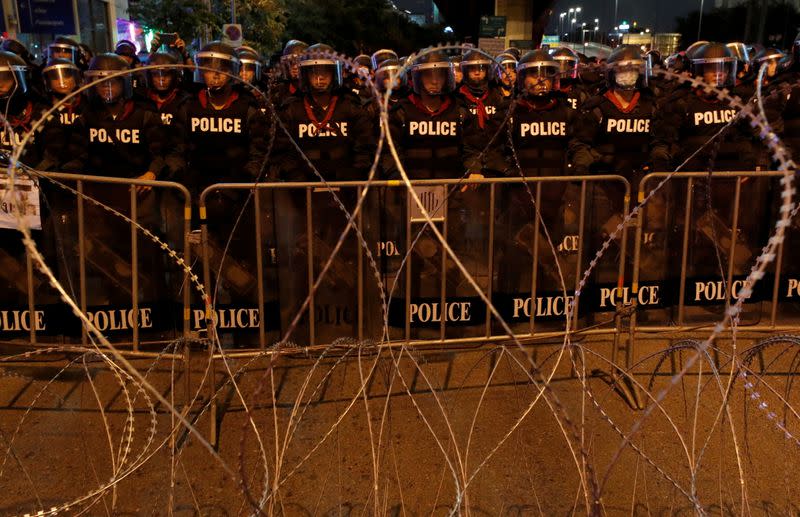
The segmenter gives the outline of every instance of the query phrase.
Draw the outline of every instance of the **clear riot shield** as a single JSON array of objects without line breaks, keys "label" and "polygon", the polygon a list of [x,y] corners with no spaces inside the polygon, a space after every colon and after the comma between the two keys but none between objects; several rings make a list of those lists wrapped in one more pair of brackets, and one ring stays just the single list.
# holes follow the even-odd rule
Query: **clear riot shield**
[{"label": "clear riot shield", "polygon": [[[278,290],[280,302],[280,318],[282,334],[289,332],[289,341],[302,345],[317,344],[329,344],[341,338],[355,339],[359,333],[359,302],[364,303],[359,290],[363,264],[363,258],[357,234],[352,228],[347,231],[348,219],[330,190],[323,186],[293,186],[275,189]],[[356,205],[359,190],[357,186],[332,188],[348,212],[352,213]],[[335,253],[340,238],[345,239]]]},{"label": "clear riot shield", "polygon": [[[157,207],[158,192],[172,189],[176,196],[183,198],[182,214],[189,205],[188,194],[180,185],[162,182],[137,182],[133,180],[45,172],[34,180],[41,208],[41,230],[33,230],[34,240],[56,278],[97,329],[113,342],[136,351],[150,345],[157,348],[187,331],[188,297],[178,294],[186,273],[174,260],[170,261],[154,238],[165,239],[165,229]],[[6,271],[16,271],[17,282],[7,284],[9,296],[4,296],[3,314],[13,315],[19,313],[19,307],[6,305],[20,302],[19,294],[24,282],[27,290],[27,311],[36,317],[29,340],[36,343],[53,339],[88,342],[86,331],[67,305],[63,303],[42,273],[25,257],[17,236],[6,240],[7,244],[0,256]],[[177,239],[174,248],[179,255],[185,253],[184,240]],[[137,225],[147,230],[153,237],[147,236]],[[116,216],[111,209],[125,217]],[[137,190],[137,186],[150,189]]]},{"label": "clear riot shield", "polygon": [[[278,285],[275,205],[272,191],[254,190],[242,185],[216,185],[206,190],[201,202],[205,205],[206,215],[202,245],[207,294],[214,304],[214,323],[222,345],[231,348],[264,348],[280,339],[279,308],[276,286]],[[192,329],[201,331],[209,328],[212,323],[203,309],[203,300],[195,300],[192,312]]]},{"label": "clear riot shield", "polygon": [[[728,304],[735,301],[761,249],[766,242],[769,207],[769,179],[757,177],[760,173],[728,173],[716,172],[710,175],[706,173],[682,173],[675,183],[674,192],[682,191],[682,195],[674,195],[675,203],[670,206],[676,231],[671,233],[669,246],[679,251],[672,258],[673,264],[681,274],[674,298],[673,318],[678,325],[717,321],[721,319]],[[760,289],[747,300],[740,316],[740,325],[753,325],[759,323],[761,316],[763,293]]]},{"label": "clear riot shield", "polygon": [[[567,193],[571,186],[565,182],[551,182],[544,179],[538,182],[498,184],[498,208],[495,213],[495,290],[495,302],[514,332],[523,334],[564,328],[566,314],[574,293],[580,238],[579,234],[580,200]],[[502,331],[495,323],[495,333]]]},{"label": "clear riot shield", "polygon": [[[435,340],[467,338],[487,335],[486,304],[446,250],[427,221],[423,211],[407,192],[401,191],[399,195],[393,195],[394,209],[403,214],[404,232],[402,250],[399,254],[402,269],[389,271],[389,275],[397,284],[389,312],[390,335],[393,340]],[[490,292],[489,273],[491,254],[486,252],[490,219],[490,186],[486,184],[450,181],[421,181],[415,183],[414,191],[443,237],[469,274],[484,293]],[[395,227],[386,232],[395,236],[399,235]],[[396,202],[401,199],[405,200],[401,206]]]}]

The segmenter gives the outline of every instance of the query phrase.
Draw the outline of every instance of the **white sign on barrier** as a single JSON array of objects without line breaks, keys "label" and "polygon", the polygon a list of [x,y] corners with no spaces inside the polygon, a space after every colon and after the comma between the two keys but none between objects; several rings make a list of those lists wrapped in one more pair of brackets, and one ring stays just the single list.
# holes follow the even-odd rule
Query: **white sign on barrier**
[{"label": "white sign on barrier", "polygon": [[[414,186],[413,188],[426,210],[430,215],[432,221],[437,222],[444,221],[446,216],[446,186]],[[409,217],[412,223],[422,223],[426,222],[425,215],[411,196],[409,194],[408,199],[408,211]]]},{"label": "white sign on barrier", "polygon": [[8,183],[9,179],[7,174],[0,174],[0,228],[11,229],[18,229],[18,223],[16,213],[19,207],[23,207],[23,217],[29,228],[38,230],[42,229],[41,220],[39,188],[37,183],[31,179],[18,176],[15,178],[13,198]]}]

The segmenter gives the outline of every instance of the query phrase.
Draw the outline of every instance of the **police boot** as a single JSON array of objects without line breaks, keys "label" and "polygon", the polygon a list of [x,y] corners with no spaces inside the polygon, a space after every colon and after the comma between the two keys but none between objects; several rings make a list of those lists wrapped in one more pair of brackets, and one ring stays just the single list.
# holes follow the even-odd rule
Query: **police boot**
[{"label": "police boot", "polygon": [[725,222],[712,210],[708,210],[697,220],[697,229],[704,236],[714,245],[723,257],[730,261],[731,244],[733,240],[733,265],[735,274],[744,274],[746,266],[752,256],[752,252],[739,230],[734,234]]}]

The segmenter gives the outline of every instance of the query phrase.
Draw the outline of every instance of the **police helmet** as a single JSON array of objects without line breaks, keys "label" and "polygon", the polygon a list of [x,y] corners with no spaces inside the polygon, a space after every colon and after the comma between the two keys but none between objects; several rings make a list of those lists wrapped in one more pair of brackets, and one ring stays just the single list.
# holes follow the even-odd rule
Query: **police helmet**
[{"label": "police helmet", "polygon": [[746,44],[741,42],[732,42],[725,45],[731,50],[738,62],[737,68],[739,72],[747,72],[748,70],[753,56],[751,54]]},{"label": "police helmet", "polygon": [[402,75],[400,75],[402,67],[398,59],[390,58],[380,63],[375,71],[375,82],[380,92],[384,92],[389,88],[392,78],[394,78],[394,82],[393,89],[397,89],[402,83]]},{"label": "police helmet", "polygon": [[502,53],[495,58],[496,66],[496,77],[502,81],[507,80],[509,81],[508,87],[510,88],[514,86],[513,80],[514,82],[516,79],[516,69],[518,61],[512,54]]},{"label": "police helmet", "polygon": [[634,90],[647,86],[649,79],[651,70],[648,62],[642,55],[639,47],[632,45],[622,45],[613,50],[606,61],[606,78],[608,89],[627,90]]},{"label": "police helmet", "polygon": [[[494,81],[495,65],[493,60],[481,51],[475,50],[469,50],[463,57],[460,67],[464,77],[464,81],[469,87],[482,90],[487,88],[490,81]],[[484,71],[483,77],[472,79],[470,78],[470,71]]]},{"label": "police helmet", "polygon": [[261,57],[256,50],[250,47],[243,46],[236,49],[236,54],[239,59],[240,65],[239,76],[246,82],[253,84],[260,82],[262,75],[262,62]]},{"label": "police helmet", "polygon": [[663,66],[663,59],[660,51],[655,49],[651,49],[646,52],[644,57],[648,62],[648,66],[651,70],[656,67],[659,67]]},{"label": "police helmet", "polygon": [[719,43],[708,43],[693,52],[691,57],[692,73],[697,77],[701,77],[713,86],[718,87],[733,86],[735,83],[737,68],[737,60],[730,48],[723,44]]},{"label": "police helmet", "polygon": [[512,55],[518,62],[521,58],[522,54],[521,50],[515,47],[510,47],[501,52],[504,54],[508,54]]},{"label": "police helmet", "polygon": [[58,36],[47,46],[47,56],[48,60],[53,59],[65,59],[71,61],[78,66],[82,59],[82,53],[77,42],[70,38],[62,36]]},{"label": "police helmet", "polygon": [[28,89],[27,74],[28,70],[28,66],[20,56],[14,53],[6,51],[0,51],[0,98],[8,98],[16,94],[25,94]]},{"label": "police helmet", "polygon": [[85,83],[94,85],[89,91],[91,96],[95,96],[99,98],[105,103],[111,104],[123,99],[130,99],[132,95],[132,85],[131,74],[127,73],[104,80],[103,79],[123,71],[129,70],[128,63],[121,57],[113,52],[96,55],[91,61],[88,69],[84,74]]},{"label": "police helmet", "polygon": [[577,79],[580,59],[577,53],[569,47],[558,47],[552,51],[552,58],[559,63],[560,71],[562,78]]},{"label": "police helmet", "polygon": [[764,64],[767,63],[766,77],[771,78],[775,76],[781,71],[781,67],[786,64],[787,56],[782,51],[775,48],[764,48],[755,56],[754,60],[759,68]]},{"label": "police helmet", "polygon": [[369,71],[373,71],[372,62],[370,56],[364,54],[360,54],[353,59],[355,65],[359,68],[364,68]]},{"label": "police helmet", "polygon": [[705,40],[701,40],[695,42],[688,46],[685,52],[686,57],[690,60],[693,58],[694,53],[704,46],[711,42]]},{"label": "police helmet", "polygon": [[239,74],[240,62],[233,47],[225,43],[218,41],[213,41],[203,46],[195,56],[195,60],[194,82],[204,84],[212,91],[220,91],[230,83],[232,76],[238,77]]},{"label": "police helmet", "polygon": [[156,91],[165,92],[169,91],[177,87],[180,74],[178,65],[180,62],[176,55],[170,52],[165,52],[161,51],[150,55],[147,65],[161,65],[156,69],[147,70],[146,79],[147,87]]},{"label": "police helmet", "polygon": [[309,46],[307,43],[297,40],[292,39],[287,42],[282,52],[281,61],[281,67],[284,78],[296,80],[299,79],[299,73],[298,62],[299,58],[306,50]]},{"label": "police helmet", "polygon": [[53,96],[62,97],[74,91],[81,83],[81,72],[77,65],[72,61],[68,59],[58,58],[50,58],[42,70],[42,74],[45,90]]},{"label": "police helmet", "polygon": [[[532,97],[537,96],[546,96],[560,88],[560,65],[550,54],[546,49],[538,49],[526,53],[520,60],[516,67],[517,73],[516,86],[518,94]],[[526,84],[528,78],[533,78]]]},{"label": "police helmet", "polygon": [[17,40],[10,38],[2,40],[0,44],[0,50],[12,53],[22,58],[25,63],[28,64],[32,63],[34,58],[30,53],[25,45]]},{"label": "police helmet", "polygon": [[114,53],[124,58],[132,66],[139,63],[139,59],[136,44],[129,40],[120,40],[115,47]]},{"label": "police helmet", "polygon": [[[455,90],[456,82],[453,63],[450,60],[442,51],[434,50],[423,54],[415,59],[411,69],[411,73],[412,85],[414,92],[418,95],[425,91],[430,95],[438,95],[451,93]],[[431,88],[426,88],[424,84],[426,78],[438,78],[438,88],[435,83]]]},{"label": "police helmet", "polygon": [[385,61],[391,59],[400,60],[396,52],[390,49],[380,49],[373,53],[371,57],[372,67],[375,70],[377,70],[378,66]]},{"label": "police helmet", "polygon": [[[303,92],[309,93],[313,91],[321,92],[323,91],[332,92],[342,87],[343,83],[343,71],[342,62],[336,57],[334,49],[330,45],[318,43],[311,46],[301,55],[299,60],[300,78],[300,87]],[[320,78],[326,77],[330,73],[330,80],[325,86],[324,82],[319,82]]]}]

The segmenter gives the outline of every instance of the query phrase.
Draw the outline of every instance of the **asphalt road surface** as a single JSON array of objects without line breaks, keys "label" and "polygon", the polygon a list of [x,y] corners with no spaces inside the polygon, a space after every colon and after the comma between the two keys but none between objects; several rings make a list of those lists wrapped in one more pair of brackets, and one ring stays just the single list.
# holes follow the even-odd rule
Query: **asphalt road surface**
[{"label": "asphalt road surface", "polygon": [[[137,390],[138,383],[94,355],[46,355],[0,366],[0,515],[25,515],[56,508],[60,515],[202,516],[252,515],[259,506],[264,515],[306,516],[539,515],[792,515],[800,512],[798,395],[793,383],[800,343],[788,338],[756,348],[760,338],[723,339],[699,357],[691,342],[674,337],[636,341],[630,381],[609,365],[613,345],[606,339],[584,340],[567,349],[553,344],[525,348],[489,346],[460,349],[418,350],[331,349],[325,357],[302,355],[228,360],[237,387],[221,362],[215,364],[215,403],[212,407],[204,352],[196,351],[188,365],[167,358],[132,361],[149,383],[191,423],[202,438],[188,432],[153,394]],[[197,396],[188,408],[186,394]]]}]

